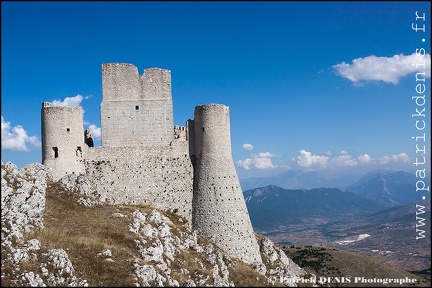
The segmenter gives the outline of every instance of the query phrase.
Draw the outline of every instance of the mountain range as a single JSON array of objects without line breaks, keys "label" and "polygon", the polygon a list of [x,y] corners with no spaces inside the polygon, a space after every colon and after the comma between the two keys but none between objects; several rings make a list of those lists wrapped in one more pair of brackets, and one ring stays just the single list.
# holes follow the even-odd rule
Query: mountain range
[{"label": "mountain range", "polygon": [[376,202],[367,198],[351,192],[344,192],[335,188],[321,188],[309,190],[298,189],[296,190],[290,190],[272,185],[249,190],[244,192],[244,196],[251,220],[255,228],[262,229],[269,229],[269,227],[277,227],[281,225],[292,224],[300,224],[309,218],[336,218],[343,214],[346,217],[362,217],[385,209],[385,205]]},{"label": "mountain range", "polygon": [[[416,271],[430,268],[430,196],[425,194],[426,198],[422,199],[419,194],[415,192],[415,184],[418,179],[413,175],[407,172],[375,171],[366,175],[343,191],[337,188],[287,189],[273,185],[269,185],[244,191],[244,196],[253,227],[259,233],[268,237],[276,243],[288,245],[300,245],[329,246],[356,252],[373,253],[407,270]],[[429,185],[430,179],[424,180]],[[420,235],[420,241],[416,240]]]},{"label": "mountain range", "polygon": [[[421,179],[416,178],[416,176],[407,172],[402,171],[394,172],[386,172],[374,171],[376,172],[371,172],[362,177],[359,181],[346,189],[346,191],[352,192],[374,200],[390,207],[407,204],[421,199],[423,195],[420,191],[416,191],[416,182]],[[430,186],[430,179],[425,179],[426,186]]]},{"label": "mountain range", "polygon": [[[366,174],[359,179],[354,175],[342,177],[337,177],[329,172],[321,171],[302,171],[288,170],[276,176],[271,176],[267,177],[239,179],[244,192],[251,189],[272,185],[287,189],[304,189],[327,188],[337,188],[342,191],[354,193],[378,202],[387,207],[393,207],[410,203],[420,199],[423,196],[430,197],[428,195],[424,195],[418,191],[416,193],[416,183],[419,179],[414,174],[403,171],[396,171],[378,170],[372,171]],[[430,187],[430,178],[423,179],[426,185]]]},{"label": "mountain range", "polygon": [[338,188],[342,190],[346,188],[353,183],[358,180],[358,175],[345,175],[344,177],[340,177],[328,170],[312,170],[308,171],[294,170],[288,170],[286,171],[274,176],[245,178],[239,180],[244,191],[255,188],[273,185],[288,189],[302,189],[325,188]]}]

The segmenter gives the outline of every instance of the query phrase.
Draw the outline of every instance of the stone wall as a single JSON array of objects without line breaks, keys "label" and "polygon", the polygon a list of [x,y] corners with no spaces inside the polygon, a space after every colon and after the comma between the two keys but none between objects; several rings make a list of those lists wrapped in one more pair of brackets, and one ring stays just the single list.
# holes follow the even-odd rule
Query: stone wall
[{"label": "stone wall", "polygon": [[129,147],[107,148],[89,148],[88,155],[85,163],[86,169],[86,174],[102,199],[100,200],[112,203],[147,204],[159,209],[173,211],[185,217],[191,222],[193,186],[193,168],[189,153],[188,142],[177,140],[167,147]]},{"label": "stone wall", "polygon": [[118,101],[107,101],[103,100],[101,106],[101,138],[103,147],[124,147],[141,146],[168,145],[173,139],[173,120],[172,105],[171,101],[165,100],[138,100]]}]

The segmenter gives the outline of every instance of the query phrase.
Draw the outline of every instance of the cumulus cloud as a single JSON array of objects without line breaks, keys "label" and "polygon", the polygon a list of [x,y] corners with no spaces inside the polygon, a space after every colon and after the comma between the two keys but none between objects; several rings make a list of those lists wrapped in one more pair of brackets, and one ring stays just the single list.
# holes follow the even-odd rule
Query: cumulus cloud
[{"label": "cumulus cloud", "polygon": [[378,164],[381,165],[385,165],[391,162],[392,158],[388,156],[384,156],[382,157],[377,159]]},{"label": "cumulus cloud", "polygon": [[272,162],[271,158],[259,157],[253,159],[253,166],[254,164],[257,169],[267,169],[276,168],[272,163]]},{"label": "cumulus cloud", "polygon": [[1,146],[2,150],[23,151],[27,151],[25,152],[32,150],[27,146],[29,145],[35,148],[41,149],[41,143],[37,136],[28,136],[26,130],[20,125],[12,127],[10,123],[4,120],[3,116],[1,116]]},{"label": "cumulus cloud", "polygon": [[404,152],[400,153],[389,156],[386,155],[382,157],[376,159],[371,157],[367,154],[364,154],[357,157],[359,164],[364,165],[372,164],[385,165],[392,163],[408,163],[410,159],[408,155]]},{"label": "cumulus cloud", "polygon": [[93,138],[96,139],[100,139],[101,137],[101,128],[96,126],[97,125],[91,124],[88,127],[88,129],[92,131],[93,135]]},{"label": "cumulus cloud", "polygon": [[353,156],[349,152],[344,150],[340,151],[341,156],[329,156],[313,155],[312,153],[305,150],[300,150],[298,157],[291,159],[299,166],[305,168],[316,168],[341,167],[355,167],[361,165],[378,165],[399,164],[408,163],[410,160],[409,156],[404,152],[397,154],[389,156],[384,156],[377,158],[373,158],[367,154],[363,154],[357,157]]},{"label": "cumulus cloud", "polygon": [[395,163],[397,162],[408,163],[409,161],[409,156],[405,153],[404,152],[396,155],[392,155],[392,158]]},{"label": "cumulus cloud", "polygon": [[371,163],[372,158],[367,154],[363,154],[363,155],[358,156],[358,160],[360,164],[367,164]]},{"label": "cumulus cloud", "polygon": [[271,169],[278,168],[272,162],[272,158],[277,157],[278,155],[270,153],[271,152],[262,152],[257,154],[253,154],[249,157],[244,160],[239,160],[236,162],[237,166],[244,168],[246,170],[250,170],[254,168],[257,169]]},{"label": "cumulus cloud", "polygon": [[399,54],[392,57],[378,57],[374,55],[369,56],[352,60],[351,64],[344,62],[332,66],[336,71],[337,74],[352,81],[354,84],[358,84],[362,81],[383,81],[387,83],[397,84],[401,78],[412,73],[426,73],[423,77],[430,78],[431,61],[430,54],[420,55],[414,53],[410,55]]},{"label": "cumulus cloud", "polygon": [[79,94],[73,97],[66,97],[63,101],[59,100],[53,100],[51,103],[52,106],[79,106],[83,99],[88,99],[92,96],[87,96],[85,97]]},{"label": "cumulus cloud", "polygon": [[249,150],[249,151],[254,149],[254,146],[250,144],[247,143],[242,145],[243,149],[248,150]]},{"label": "cumulus cloud", "polygon": [[358,164],[356,160],[351,157],[353,156],[349,155],[342,155],[332,159],[332,162],[337,166],[351,166],[349,167],[357,166]]},{"label": "cumulus cloud", "polygon": [[383,165],[391,163],[405,163],[409,162],[409,157],[406,153],[402,152],[404,153],[397,154],[390,156],[384,156],[380,158],[377,159],[378,164]]},{"label": "cumulus cloud", "polygon": [[306,168],[313,167],[324,168],[326,167],[329,160],[329,157],[326,156],[312,155],[312,153],[305,150],[300,150],[298,155],[297,158],[293,158],[293,159],[297,164],[298,166]]},{"label": "cumulus cloud", "polygon": [[261,158],[273,158],[278,156],[278,155],[270,153],[271,152],[260,152],[262,153],[258,153],[258,157]]}]

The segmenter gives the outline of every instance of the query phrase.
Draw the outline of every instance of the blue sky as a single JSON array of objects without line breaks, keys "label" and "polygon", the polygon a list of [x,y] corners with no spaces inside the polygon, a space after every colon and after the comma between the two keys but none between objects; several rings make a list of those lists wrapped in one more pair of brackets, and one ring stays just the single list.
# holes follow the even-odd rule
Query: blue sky
[{"label": "blue sky", "polygon": [[[21,167],[33,162],[41,162],[41,138],[40,115],[42,102],[56,102],[61,105],[72,104],[83,106],[85,127],[95,129],[95,136],[100,126],[100,105],[102,98],[101,63],[120,62],[135,64],[141,74],[145,68],[157,67],[171,70],[175,125],[184,125],[187,119],[192,119],[195,106],[208,103],[218,103],[230,106],[232,154],[240,178],[271,175],[286,170],[327,170],[333,173],[362,173],[376,169],[416,171],[414,160],[424,154],[416,152],[416,143],[426,147],[426,156],[430,166],[430,5],[428,1],[416,2],[141,2],[2,2],[1,45],[2,74],[1,78],[2,162],[10,161]],[[411,97],[425,95],[426,104],[419,107]],[[425,120],[427,129],[420,131],[416,127],[416,120]],[[412,140],[426,131],[425,142]],[[424,84],[424,93],[416,93],[417,84]],[[411,115],[425,107],[424,117]],[[423,73],[425,81],[416,80],[416,73]],[[412,29],[412,23],[427,31]]]}]

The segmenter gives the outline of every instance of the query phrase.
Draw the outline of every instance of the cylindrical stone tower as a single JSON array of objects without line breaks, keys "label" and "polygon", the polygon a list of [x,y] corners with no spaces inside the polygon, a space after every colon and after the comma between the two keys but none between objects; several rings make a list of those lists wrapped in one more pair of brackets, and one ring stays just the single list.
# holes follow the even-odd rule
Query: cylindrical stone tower
[{"label": "cylindrical stone tower", "polygon": [[42,164],[51,169],[55,180],[59,179],[65,175],[73,173],[77,174],[84,173],[83,153],[86,153],[85,147],[83,123],[83,112],[81,106],[67,107],[51,106],[49,102],[44,102],[41,110],[42,118]]},{"label": "cylindrical stone tower", "polygon": [[194,120],[195,156],[192,222],[193,228],[197,230],[202,234],[210,238],[229,255],[240,259],[247,263],[262,262],[258,244],[255,236],[234,165],[231,152],[229,107],[218,104],[209,104],[195,107]]}]

